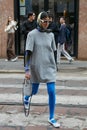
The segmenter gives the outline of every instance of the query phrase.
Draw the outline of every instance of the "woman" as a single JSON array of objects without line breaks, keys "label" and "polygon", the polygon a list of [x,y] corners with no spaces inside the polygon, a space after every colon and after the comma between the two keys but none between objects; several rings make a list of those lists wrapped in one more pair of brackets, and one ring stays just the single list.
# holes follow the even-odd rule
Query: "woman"
[{"label": "woman", "polygon": [[9,17],[8,17],[8,21],[6,26],[5,29],[5,33],[6,31],[8,35],[7,42],[7,59],[4,61],[16,61],[18,59],[14,53],[13,47],[14,49],[13,45],[14,47],[14,34],[16,29],[17,31],[17,26],[16,28],[17,22],[11,19],[13,18]]},{"label": "woman", "polygon": [[[31,77],[32,87],[32,95],[36,94],[38,90],[40,82],[48,84],[47,85],[47,89],[49,97],[49,123],[50,123],[55,127],[60,127],[60,124],[54,119],[55,103],[55,90],[56,72],[56,65],[54,55],[54,51],[56,51],[55,40],[54,41],[54,36],[52,32],[50,32],[50,29],[47,29],[49,24],[49,20],[48,15],[46,12],[41,12],[38,16],[37,21],[38,25],[37,28],[32,31],[28,33],[26,44],[26,59],[25,74],[25,78],[30,79]],[[27,107],[28,103],[30,97],[25,95],[24,97],[24,101]]]}]

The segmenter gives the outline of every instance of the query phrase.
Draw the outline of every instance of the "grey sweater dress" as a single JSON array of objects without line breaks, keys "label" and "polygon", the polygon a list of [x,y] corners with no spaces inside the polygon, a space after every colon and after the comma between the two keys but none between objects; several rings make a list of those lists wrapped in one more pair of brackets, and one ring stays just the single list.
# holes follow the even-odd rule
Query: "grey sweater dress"
[{"label": "grey sweater dress", "polygon": [[55,82],[56,80],[56,66],[54,56],[54,52],[56,49],[54,37],[53,33],[51,33],[41,32],[36,29],[34,29],[34,30],[28,33],[26,44],[26,50],[30,50],[32,53],[30,60],[30,67],[31,79],[32,83],[40,83],[40,82],[44,83],[51,82]]}]

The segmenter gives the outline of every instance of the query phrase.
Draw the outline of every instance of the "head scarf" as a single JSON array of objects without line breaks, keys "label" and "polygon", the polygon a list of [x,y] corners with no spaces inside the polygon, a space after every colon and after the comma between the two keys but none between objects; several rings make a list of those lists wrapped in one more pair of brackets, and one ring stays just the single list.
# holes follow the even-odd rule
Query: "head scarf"
[{"label": "head scarf", "polygon": [[37,27],[38,31],[42,32],[46,32],[49,33],[53,31],[50,29],[46,29],[42,28],[41,24],[41,20],[48,17],[48,16],[47,12],[44,11],[40,13],[39,14],[37,18],[37,22],[38,26]]}]

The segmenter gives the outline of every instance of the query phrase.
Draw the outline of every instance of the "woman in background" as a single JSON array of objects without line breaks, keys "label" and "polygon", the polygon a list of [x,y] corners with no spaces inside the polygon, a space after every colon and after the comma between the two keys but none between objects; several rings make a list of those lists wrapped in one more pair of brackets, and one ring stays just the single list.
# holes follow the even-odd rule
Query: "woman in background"
[{"label": "woman in background", "polygon": [[17,22],[13,20],[12,19],[9,15],[8,19],[7,24],[5,28],[5,33],[6,31],[8,36],[7,39],[7,59],[4,61],[15,61],[19,58],[17,57],[16,56],[14,52],[14,48],[13,50],[14,46],[14,34],[16,29],[17,31]]}]

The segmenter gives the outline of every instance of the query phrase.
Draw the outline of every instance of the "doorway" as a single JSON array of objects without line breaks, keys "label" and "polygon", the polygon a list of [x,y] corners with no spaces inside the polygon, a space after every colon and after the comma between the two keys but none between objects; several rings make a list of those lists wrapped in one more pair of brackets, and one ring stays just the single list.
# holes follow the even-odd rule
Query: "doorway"
[{"label": "doorway", "polygon": [[22,36],[20,29],[21,31],[20,27],[23,21],[27,19],[27,15],[29,11],[34,11],[36,15],[37,16],[39,12],[46,10],[44,11],[50,11],[54,16],[55,22],[59,22],[59,18],[62,16],[65,16],[66,18],[67,23],[70,24],[70,25],[72,29],[72,44],[68,46],[66,46],[66,48],[70,55],[74,56],[76,57],[78,49],[78,14],[79,4],[79,0],[36,0],[38,1],[34,0],[19,0],[18,8],[19,12],[19,33],[17,34],[19,38],[19,55],[23,55],[24,51],[24,43],[23,34]]}]

